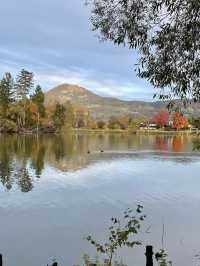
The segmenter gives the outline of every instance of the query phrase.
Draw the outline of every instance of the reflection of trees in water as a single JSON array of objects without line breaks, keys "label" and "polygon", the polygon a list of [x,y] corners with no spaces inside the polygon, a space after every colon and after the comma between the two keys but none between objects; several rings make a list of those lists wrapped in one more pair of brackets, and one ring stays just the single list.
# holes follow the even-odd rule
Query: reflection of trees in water
[{"label": "reflection of trees in water", "polygon": [[[91,140],[89,136],[71,134],[66,136],[58,135],[32,136],[33,135],[21,136],[17,135],[9,136],[0,136],[0,180],[4,187],[8,190],[19,188],[23,192],[28,192],[32,190],[35,177],[36,178],[40,178],[44,168],[45,160],[57,168],[64,170],[77,170],[84,166],[88,163],[88,158],[87,153]],[[96,142],[94,137],[94,146]]]},{"label": "reflection of trees in water", "polygon": [[200,151],[200,138],[198,137],[196,137],[193,141],[193,150],[196,151]]},{"label": "reflection of trees in water", "polygon": [[[28,192],[32,190],[33,186],[33,178],[30,173],[32,168],[35,172],[35,176],[40,177],[41,174],[44,167],[44,162],[45,148],[43,144],[42,146],[41,140],[33,136],[1,136],[0,139],[0,179],[2,184],[7,190],[11,190],[15,184],[19,187],[22,192]],[[37,149],[34,149],[34,146],[37,146]]]},{"label": "reflection of trees in water", "polygon": [[168,144],[168,138],[164,136],[156,136],[155,138],[155,142],[153,146],[155,150],[166,151],[167,151],[169,147]]},{"label": "reflection of trees in water", "polygon": [[42,173],[43,168],[44,170],[45,151],[45,146],[43,142],[44,141],[38,141],[38,140],[32,144],[31,164],[31,167],[35,170],[35,174],[37,178],[41,178],[40,177]]},{"label": "reflection of trees in water", "polygon": [[26,164],[20,168],[16,173],[17,182],[22,192],[27,192],[31,191],[33,187],[33,182],[31,181],[33,181],[31,177],[27,168],[26,169]]},{"label": "reflection of trees in water", "polygon": [[12,170],[12,156],[10,152],[10,145],[7,145],[6,139],[4,137],[0,143],[0,178],[2,183],[9,191],[11,188],[13,183],[11,178]]},{"label": "reflection of trees in water", "polygon": [[65,151],[64,140],[62,136],[55,136],[53,137],[52,146],[52,152],[54,153],[56,161],[59,161],[64,158],[66,154]]},{"label": "reflection of trees in water", "polygon": [[[157,136],[153,135],[149,136],[144,135],[122,134],[87,134],[82,133],[78,134],[52,135],[35,136],[31,135],[24,136],[14,135],[13,136],[5,135],[0,135],[0,181],[7,190],[18,187],[22,192],[27,192],[33,189],[33,185],[37,178],[41,177],[44,167],[45,161],[54,167],[62,171],[74,171],[85,167],[96,160],[102,159],[101,150],[108,151],[148,150],[147,149],[161,150],[165,151],[170,150],[177,152],[189,149],[191,150],[191,137],[181,136]],[[194,141],[193,146],[200,148],[200,141]],[[107,157],[112,159],[112,153],[108,153]]]},{"label": "reflection of trees in water", "polygon": [[169,151],[171,150],[176,153],[179,152],[187,151],[189,149],[191,152],[191,148],[187,146],[189,145],[187,144],[191,141],[191,137],[186,136],[182,135],[176,135],[174,136],[154,136],[153,141],[154,139],[153,145],[153,149],[156,150],[165,151]]},{"label": "reflection of trees in water", "polygon": [[175,136],[174,138],[173,136],[172,146],[172,150],[175,152],[182,152],[184,149],[185,142],[184,141],[184,137],[182,136]]}]

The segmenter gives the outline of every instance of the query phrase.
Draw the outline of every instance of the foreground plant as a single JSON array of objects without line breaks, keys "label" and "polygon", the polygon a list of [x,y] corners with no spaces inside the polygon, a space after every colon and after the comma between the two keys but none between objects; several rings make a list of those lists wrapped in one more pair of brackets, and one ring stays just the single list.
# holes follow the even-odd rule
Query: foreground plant
[{"label": "foreground plant", "polygon": [[129,247],[132,248],[135,246],[141,245],[140,241],[135,240],[135,236],[139,231],[141,227],[141,224],[144,220],[146,216],[142,214],[143,206],[139,205],[138,204],[135,215],[133,210],[129,208],[123,213],[123,218],[122,222],[119,218],[111,218],[111,226],[109,227],[108,238],[106,242],[102,244],[94,240],[92,236],[88,236],[87,239],[96,249],[98,253],[99,252],[106,255],[106,266],[112,266],[113,264],[113,260],[114,256],[119,248],[125,247]]},{"label": "foreground plant", "polygon": [[155,254],[155,257],[157,261],[159,266],[172,266],[172,262],[168,260],[168,256],[167,252],[163,249],[160,250],[160,251]]},{"label": "foreground plant", "polygon": [[[105,261],[103,262],[102,263],[98,255],[94,258],[96,259],[92,259],[89,255],[85,254],[84,253],[83,260],[84,266],[91,266],[93,264],[96,266],[107,266],[108,264],[107,260],[103,260]],[[123,264],[122,260],[121,262],[115,261],[114,264],[114,266],[128,266],[124,264]],[[72,265],[75,266],[81,266],[78,264],[76,265]]]}]

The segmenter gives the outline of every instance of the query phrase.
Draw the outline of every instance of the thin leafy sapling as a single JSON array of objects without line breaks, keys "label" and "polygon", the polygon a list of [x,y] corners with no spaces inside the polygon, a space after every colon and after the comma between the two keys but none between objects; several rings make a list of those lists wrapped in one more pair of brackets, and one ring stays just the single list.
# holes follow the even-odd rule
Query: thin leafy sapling
[{"label": "thin leafy sapling", "polygon": [[129,208],[123,213],[123,221],[122,221],[118,218],[111,218],[111,225],[109,228],[108,240],[104,243],[102,244],[94,240],[92,236],[88,236],[87,239],[93,246],[95,246],[96,250],[102,254],[106,255],[107,259],[107,264],[108,266],[112,266],[112,264],[114,256],[119,248],[126,247],[133,248],[134,246],[141,245],[141,242],[134,239],[134,237],[139,231],[141,227],[141,224],[144,220],[146,216],[142,214],[143,206],[139,205],[138,204],[135,215],[133,210]]},{"label": "thin leafy sapling", "polygon": [[163,249],[160,250],[160,251],[155,254],[156,261],[158,262],[158,266],[172,266],[172,262],[170,261],[168,261],[168,256],[167,252]]}]

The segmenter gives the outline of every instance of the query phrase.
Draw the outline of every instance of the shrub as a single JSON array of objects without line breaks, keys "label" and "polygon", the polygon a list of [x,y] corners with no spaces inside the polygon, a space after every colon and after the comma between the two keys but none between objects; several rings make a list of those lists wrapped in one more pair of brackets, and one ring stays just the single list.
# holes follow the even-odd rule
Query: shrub
[{"label": "shrub", "polygon": [[12,133],[17,132],[17,125],[11,120],[5,119],[1,119],[0,122],[0,132]]}]

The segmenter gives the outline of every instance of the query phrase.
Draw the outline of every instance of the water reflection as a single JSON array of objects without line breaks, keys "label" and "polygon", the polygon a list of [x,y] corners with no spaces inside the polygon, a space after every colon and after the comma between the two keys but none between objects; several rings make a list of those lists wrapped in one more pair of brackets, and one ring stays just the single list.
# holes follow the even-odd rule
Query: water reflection
[{"label": "water reflection", "polygon": [[193,141],[193,150],[196,151],[200,151],[200,138],[198,137],[196,137]]},{"label": "water reflection", "polygon": [[[45,167],[45,163],[50,165],[62,171],[75,171],[85,167],[99,159],[112,159],[114,153],[119,157],[121,153],[129,151],[130,152],[136,151],[139,153],[140,151],[173,152],[177,153],[184,152],[190,152],[200,149],[200,141],[198,138],[190,136],[152,136],[138,135],[116,134],[68,134],[66,135],[56,135],[34,136],[30,135],[26,136],[0,136],[0,179],[2,184],[6,190],[19,189],[23,192],[28,192],[32,190],[37,179],[40,178]],[[100,155],[101,150],[105,151],[104,156]]]},{"label": "water reflection", "polygon": [[28,192],[32,190],[33,186],[33,177],[31,171],[32,168],[34,171],[34,177],[39,178],[44,168],[44,162],[45,148],[42,141],[42,138],[39,139],[34,137],[5,136],[1,136],[0,139],[0,178],[2,183],[7,190],[12,190],[10,189],[18,187],[23,192]]},{"label": "water reflection", "polygon": [[154,148],[155,150],[166,151],[168,150],[168,144],[169,144],[168,142],[168,138],[166,137],[160,136],[156,136],[155,139],[155,143]]},{"label": "water reflection", "polygon": [[[46,265],[49,258],[58,258],[60,266],[73,265],[83,253],[94,254],[83,238],[89,234],[94,234],[99,240],[104,234],[104,229],[108,226],[107,221],[112,215],[117,216],[121,210],[139,203],[144,205],[148,220],[147,228],[151,226],[150,232],[140,236],[144,245],[153,244],[158,251],[160,247],[163,221],[166,226],[166,243],[171,258],[178,265],[186,266],[191,265],[192,256],[197,253],[200,242],[197,234],[200,220],[199,204],[200,200],[199,188],[200,184],[199,174],[200,164],[200,153],[192,150],[199,142],[199,138],[191,136],[171,136],[167,135],[159,136],[116,134],[67,134],[69,135],[21,136],[0,136],[0,218],[1,251],[7,259],[6,266],[12,266],[18,264],[22,266],[34,266],[35,256],[39,265]],[[138,250],[134,256],[132,251],[122,254],[127,265],[145,265],[144,256],[144,248]],[[16,246],[16,242],[21,244]]]},{"label": "water reflection", "polygon": [[174,153],[175,152],[182,152],[184,150],[184,146],[185,144],[183,136],[175,136],[173,139],[172,145]]}]

